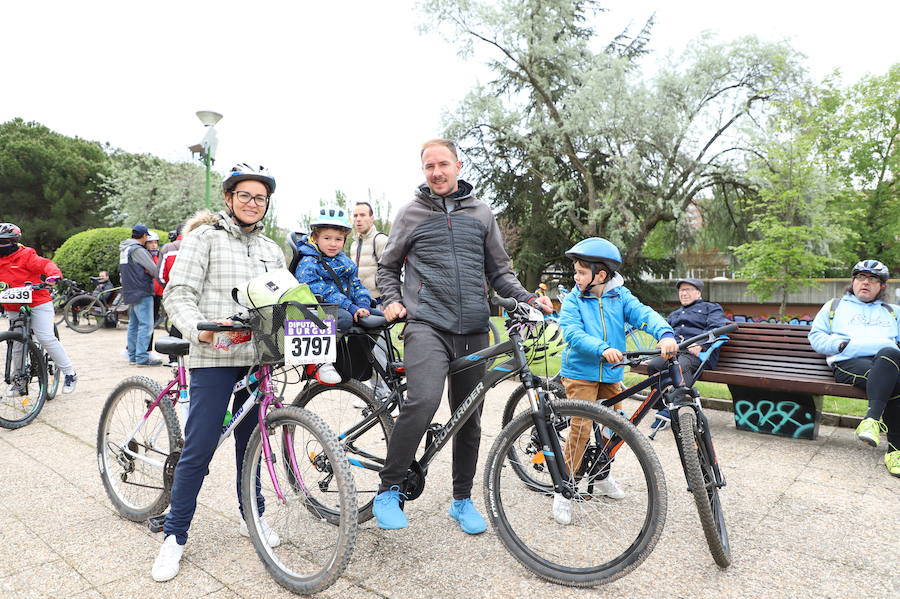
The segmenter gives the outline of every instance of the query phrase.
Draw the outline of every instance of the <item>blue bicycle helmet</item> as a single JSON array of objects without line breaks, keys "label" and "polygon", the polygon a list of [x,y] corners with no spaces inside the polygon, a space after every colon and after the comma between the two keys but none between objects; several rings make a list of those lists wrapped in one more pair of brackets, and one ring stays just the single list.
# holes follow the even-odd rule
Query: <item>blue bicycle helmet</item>
[{"label": "blue bicycle helmet", "polygon": [[854,277],[859,273],[868,274],[878,277],[883,283],[887,282],[889,275],[889,270],[884,264],[877,260],[864,260],[857,263],[852,270],[851,276]]},{"label": "blue bicycle helmet", "polygon": [[592,237],[583,240],[577,243],[565,253],[566,257],[572,260],[578,260],[592,264],[603,264],[610,271],[610,275],[614,275],[622,265],[622,259],[621,254],[617,247],[606,239],[596,237]]},{"label": "blue bicycle helmet", "polygon": [[349,231],[353,228],[345,210],[337,206],[328,206],[320,209],[318,214],[314,216],[310,224],[310,229],[315,229],[319,227],[324,227],[341,229]]}]

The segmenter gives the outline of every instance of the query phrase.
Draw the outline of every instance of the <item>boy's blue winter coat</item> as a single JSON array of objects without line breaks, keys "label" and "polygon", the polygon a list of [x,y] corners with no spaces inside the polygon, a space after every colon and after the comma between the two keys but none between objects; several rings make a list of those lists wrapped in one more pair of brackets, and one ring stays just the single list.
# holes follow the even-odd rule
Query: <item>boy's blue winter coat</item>
[{"label": "boy's blue winter coat", "polygon": [[573,379],[610,383],[622,381],[624,368],[614,368],[601,360],[602,352],[611,347],[624,352],[626,348],[625,327],[626,322],[633,327],[645,330],[658,340],[666,334],[674,336],[674,331],[658,313],[635,298],[627,288],[622,285],[622,277],[617,274],[609,283],[601,298],[593,294],[584,295],[577,288],[567,295],[561,308],[560,323],[566,343],[562,356],[561,376]]},{"label": "boy's blue winter coat", "polygon": [[[333,257],[324,256],[312,242],[310,242],[307,235],[301,235],[296,246],[302,257],[294,273],[299,282],[306,283],[314,294],[321,296],[323,302],[335,304],[353,314],[360,308],[371,309],[371,297],[368,291],[362,284],[357,275],[357,267],[350,258],[342,252]],[[339,287],[321,261],[327,263],[338,276],[343,290]],[[349,295],[345,295],[344,290],[349,289]]]}]

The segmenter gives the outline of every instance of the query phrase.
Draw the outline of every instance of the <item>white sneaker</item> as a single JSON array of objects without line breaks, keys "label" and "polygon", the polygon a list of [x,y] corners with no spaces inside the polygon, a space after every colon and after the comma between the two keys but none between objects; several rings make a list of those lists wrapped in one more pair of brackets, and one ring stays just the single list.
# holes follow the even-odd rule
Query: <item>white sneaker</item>
[{"label": "white sneaker", "polygon": [[342,379],[340,375],[336,370],[333,364],[329,363],[327,364],[323,364],[318,367],[316,374],[316,378],[320,383],[327,384],[336,384],[340,383]]},{"label": "white sneaker", "polygon": [[571,524],[572,518],[572,501],[565,498],[561,493],[554,493],[552,508],[553,517],[556,522],[562,525],[567,525]]},{"label": "white sneaker", "polygon": [[[274,548],[280,545],[280,538],[276,532],[270,527],[264,516],[260,517],[260,528],[270,547]],[[245,537],[250,537],[248,526],[245,520],[242,518],[239,530],[240,534]]]},{"label": "white sneaker", "polygon": [[66,374],[64,377],[64,384],[62,390],[63,394],[70,394],[74,392],[76,388],[77,382],[77,374],[73,372],[70,374]]},{"label": "white sneaker", "polygon": [[180,568],[180,563],[184,550],[184,545],[178,544],[174,535],[168,535],[162,545],[158,555],[153,565],[151,574],[153,579],[158,582],[164,582],[170,580],[176,576]]},{"label": "white sneaker", "polygon": [[610,474],[606,479],[594,481],[594,483],[597,494],[606,496],[612,499],[621,499],[625,497],[625,493],[616,482]]}]

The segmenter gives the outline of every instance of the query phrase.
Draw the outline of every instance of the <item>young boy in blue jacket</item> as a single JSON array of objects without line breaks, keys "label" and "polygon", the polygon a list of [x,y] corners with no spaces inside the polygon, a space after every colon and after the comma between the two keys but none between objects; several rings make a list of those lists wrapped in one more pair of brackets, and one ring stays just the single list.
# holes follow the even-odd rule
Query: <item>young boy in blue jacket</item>
[{"label": "young boy in blue jacket", "polygon": [[[311,233],[300,237],[296,245],[301,257],[294,274],[299,282],[307,284],[312,292],[321,297],[323,303],[336,304],[338,308],[336,324],[338,331],[347,331],[358,318],[372,314],[381,315],[381,311],[371,310],[372,300],[368,291],[360,281],[356,264],[342,252],[348,234],[352,226],[343,209],[336,207],[320,208],[320,213],[310,222]],[[328,384],[335,384],[341,382],[341,377],[332,364],[324,364],[318,368],[317,377],[319,381]]]},{"label": "young boy in blue jacket", "polygon": [[[567,398],[594,401],[611,398],[622,390],[623,367],[613,368],[614,364],[621,362],[626,346],[624,326],[626,322],[636,328],[644,328],[658,340],[662,355],[667,358],[678,352],[674,331],[658,313],[638,300],[623,284],[623,277],[617,272],[622,263],[621,254],[614,244],[604,239],[595,237],[582,240],[565,253],[574,263],[576,288],[566,296],[560,311],[560,323],[566,343],[562,356],[561,374]],[[563,447],[563,455],[569,472],[575,472],[580,464],[590,432],[591,420],[573,417],[567,441]],[[570,524],[572,519],[572,501],[559,494],[554,494],[553,518],[562,525]],[[596,493],[620,500],[625,494],[610,474],[603,480],[595,481]]]}]

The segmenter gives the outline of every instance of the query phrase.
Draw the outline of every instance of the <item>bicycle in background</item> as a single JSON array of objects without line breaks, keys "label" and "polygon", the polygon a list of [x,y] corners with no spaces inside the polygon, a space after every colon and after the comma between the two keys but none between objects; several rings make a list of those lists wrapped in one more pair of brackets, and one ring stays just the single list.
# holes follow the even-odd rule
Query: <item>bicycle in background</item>
[{"label": "bicycle in background", "polygon": [[[253,391],[241,407],[223,423],[219,447],[232,433],[257,402],[260,406],[257,427],[250,437],[243,466],[242,497],[248,529],[255,550],[277,583],[298,594],[317,593],[333,584],[349,564],[357,533],[356,492],[349,464],[333,432],[319,416],[295,406],[284,406],[275,386],[288,384],[290,373],[299,373],[296,367],[283,367],[285,309],[279,305],[252,310],[249,324],[236,315],[233,326],[199,322],[198,329],[220,332],[251,331],[260,356],[258,368],[235,385],[234,392],[249,386]],[[146,377],[131,377],[122,381],[109,395],[101,412],[96,446],[101,479],[111,501],[122,516],[133,521],[148,521],[154,533],[161,530],[183,442],[183,429],[175,407],[188,401],[188,384],[185,360],[191,343],[174,337],[163,337],[155,342],[156,352],[178,356],[173,378],[163,387]],[[281,540],[277,547],[270,547],[260,525],[261,512],[256,497],[258,486],[264,498],[266,520]],[[347,515],[335,521],[321,512],[325,509]],[[280,330],[282,337],[280,346],[276,335]]]},{"label": "bicycle in background", "polygon": [[127,312],[128,307],[124,303],[124,296],[121,292],[122,287],[118,286],[101,292],[93,292],[76,296],[70,299],[64,309],[64,318],[67,326],[77,332],[86,334],[96,331],[103,325],[113,329],[118,321],[120,313]]},{"label": "bicycle in background", "polygon": [[53,308],[55,316],[54,321],[57,326],[64,322],[64,312],[66,304],[73,298],[86,293],[86,290],[77,282],[71,279],[63,278],[55,285],[51,291]]}]

